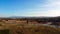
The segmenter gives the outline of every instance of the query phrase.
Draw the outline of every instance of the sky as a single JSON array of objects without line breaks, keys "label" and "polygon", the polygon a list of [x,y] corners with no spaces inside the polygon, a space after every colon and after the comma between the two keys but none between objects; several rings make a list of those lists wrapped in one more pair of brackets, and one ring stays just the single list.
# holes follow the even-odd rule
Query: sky
[{"label": "sky", "polygon": [[15,16],[38,16],[36,17],[41,16],[50,16],[51,17],[60,16],[60,0],[0,0],[0,17],[4,17]]}]

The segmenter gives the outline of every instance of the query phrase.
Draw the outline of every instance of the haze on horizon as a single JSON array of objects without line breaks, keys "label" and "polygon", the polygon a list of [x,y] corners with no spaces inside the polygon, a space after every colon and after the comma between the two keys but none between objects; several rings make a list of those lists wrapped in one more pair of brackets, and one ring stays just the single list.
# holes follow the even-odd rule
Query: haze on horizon
[{"label": "haze on horizon", "polygon": [[51,16],[52,17],[56,16],[60,16],[60,0],[0,0],[0,17],[4,17],[13,16]]}]

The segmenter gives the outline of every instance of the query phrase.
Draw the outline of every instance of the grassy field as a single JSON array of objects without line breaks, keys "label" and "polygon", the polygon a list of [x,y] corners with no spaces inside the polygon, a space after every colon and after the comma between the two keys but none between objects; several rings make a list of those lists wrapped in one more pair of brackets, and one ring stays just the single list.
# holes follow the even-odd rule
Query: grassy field
[{"label": "grassy field", "polygon": [[12,34],[60,34],[60,28],[55,28],[48,26],[43,26],[39,25],[41,26],[37,25],[25,25],[23,26],[24,25],[21,26],[13,27],[11,33]]},{"label": "grassy field", "polygon": [[48,26],[38,25],[30,24],[27,24],[23,25],[10,25],[6,26],[8,25],[4,26],[1,26],[0,29],[0,34],[60,34],[60,28],[56,28]]}]

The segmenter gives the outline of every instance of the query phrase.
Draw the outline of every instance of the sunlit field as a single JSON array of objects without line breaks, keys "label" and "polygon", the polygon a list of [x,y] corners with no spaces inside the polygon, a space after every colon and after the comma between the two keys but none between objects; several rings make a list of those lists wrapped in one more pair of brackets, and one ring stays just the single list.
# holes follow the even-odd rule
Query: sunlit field
[{"label": "sunlit field", "polygon": [[28,25],[30,24],[26,25],[22,26],[24,25],[21,26],[17,26],[11,29],[13,30],[12,31],[11,30],[12,34],[60,34],[60,28],[56,28],[48,26],[38,25],[33,25],[35,24],[31,25],[32,24]]},{"label": "sunlit field", "polygon": [[[60,28],[57,28],[58,27],[44,26],[44,25],[36,25],[36,24],[25,24],[24,26],[22,23],[21,25],[11,25],[4,28],[1,28],[1,30],[5,30],[5,31],[2,31],[2,34],[4,34],[4,32],[6,33],[7,32],[7,34],[8,34],[8,32],[9,32],[9,34],[60,34]],[[9,31],[8,30],[9,30]],[[1,32],[1,31],[0,31]],[[8,32],[7,32],[8,31]]]}]

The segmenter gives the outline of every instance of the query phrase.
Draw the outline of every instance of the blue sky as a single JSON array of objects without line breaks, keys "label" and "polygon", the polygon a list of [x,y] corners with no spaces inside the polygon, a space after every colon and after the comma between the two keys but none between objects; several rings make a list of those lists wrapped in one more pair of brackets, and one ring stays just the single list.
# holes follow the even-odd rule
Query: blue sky
[{"label": "blue sky", "polygon": [[60,0],[0,0],[0,16],[2,17],[15,16],[60,16],[60,12],[59,14],[60,10]]}]

